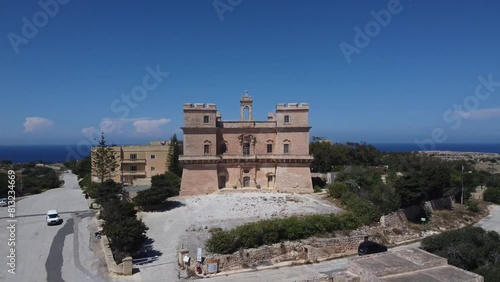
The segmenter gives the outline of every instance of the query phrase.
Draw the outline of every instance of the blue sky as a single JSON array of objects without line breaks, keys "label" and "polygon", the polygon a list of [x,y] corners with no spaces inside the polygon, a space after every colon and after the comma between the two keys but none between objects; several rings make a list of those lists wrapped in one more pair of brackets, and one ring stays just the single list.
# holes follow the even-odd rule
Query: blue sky
[{"label": "blue sky", "polygon": [[[311,136],[323,136],[336,141],[397,142],[498,142],[500,138],[500,22],[498,1],[435,1],[413,0],[353,1],[191,0],[169,1],[40,1],[48,4],[47,12],[35,1],[7,0],[0,3],[0,91],[1,95],[0,144],[75,144],[89,139],[104,126],[109,141],[119,144],[137,143],[167,139],[175,132],[181,135],[183,102],[216,103],[224,119],[237,119],[239,115],[239,99],[246,89],[254,99],[254,118],[264,120],[279,102],[306,102],[310,104]],[[120,99],[129,96],[128,104]]]}]

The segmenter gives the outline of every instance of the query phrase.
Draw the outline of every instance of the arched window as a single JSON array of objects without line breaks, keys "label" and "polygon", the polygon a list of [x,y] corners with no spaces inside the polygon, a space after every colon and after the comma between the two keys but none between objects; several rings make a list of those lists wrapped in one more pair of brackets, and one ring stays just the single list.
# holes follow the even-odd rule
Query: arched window
[{"label": "arched window", "polygon": [[271,140],[267,140],[266,143],[266,153],[271,154],[273,153],[274,147],[274,142]]},{"label": "arched window", "polygon": [[246,106],[243,108],[244,116],[244,120],[249,120],[249,108],[250,107]]},{"label": "arched window", "polygon": [[290,140],[286,139],[283,142],[283,154],[289,154],[290,152],[291,147]]}]

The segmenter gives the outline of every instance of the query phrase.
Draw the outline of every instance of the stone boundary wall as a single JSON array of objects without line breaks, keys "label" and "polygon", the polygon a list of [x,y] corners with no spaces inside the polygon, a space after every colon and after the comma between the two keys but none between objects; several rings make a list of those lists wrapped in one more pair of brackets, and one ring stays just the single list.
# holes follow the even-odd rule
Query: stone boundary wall
[{"label": "stone boundary wall", "polygon": [[101,235],[101,246],[104,252],[105,259],[109,273],[113,274],[124,275],[132,275],[132,259],[131,257],[127,257],[123,259],[122,263],[118,264],[115,261],[111,250],[109,246],[109,241],[106,235]]},{"label": "stone boundary wall", "polygon": [[112,251],[110,247],[109,240],[106,235],[103,234],[102,230],[102,226],[104,221],[102,219],[98,219],[100,212],[96,212],[95,218],[97,221],[98,228],[101,235],[100,242],[102,250],[103,250],[107,268],[110,274],[125,275],[132,275],[133,269],[132,257],[125,257],[120,264],[117,264],[114,258]]},{"label": "stone boundary wall", "polygon": [[380,222],[381,226],[385,227],[398,228],[402,228],[408,221],[404,212],[400,210],[397,211],[387,215],[383,215],[380,219]]},{"label": "stone boundary wall", "polygon": [[[366,234],[358,234],[358,235],[327,238],[312,238],[299,241],[286,242],[263,246],[258,248],[250,249],[243,249],[232,254],[226,255],[217,255],[207,256],[205,260],[215,259],[218,260],[218,271],[221,272],[241,269],[275,265],[286,263],[294,263],[301,264],[309,262],[316,262],[326,260],[343,256],[356,254],[358,246],[363,241]],[[191,261],[195,262],[196,258],[196,254],[188,254],[186,250],[179,258],[179,264],[181,264],[181,259],[184,255],[188,255]],[[205,263],[202,268],[203,273],[207,273],[207,266]],[[194,268],[196,263],[193,263],[188,268]]]},{"label": "stone boundary wall", "polygon": [[[385,227],[395,228],[399,228],[406,225],[411,219],[418,220],[420,212],[420,207],[416,206],[412,206],[405,208],[381,217],[380,220],[381,225]],[[450,197],[445,197],[425,202],[425,206],[432,211],[443,210],[451,209],[454,203],[453,196],[448,196]]]}]

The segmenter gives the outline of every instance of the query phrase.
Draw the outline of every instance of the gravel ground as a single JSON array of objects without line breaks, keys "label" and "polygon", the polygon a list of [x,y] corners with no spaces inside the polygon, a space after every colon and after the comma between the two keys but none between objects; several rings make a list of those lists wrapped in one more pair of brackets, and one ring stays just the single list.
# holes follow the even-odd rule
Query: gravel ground
[{"label": "gravel ground", "polygon": [[211,227],[231,228],[242,224],[248,222],[264,219],[316,213],[332,213],[339,212],[340,209],[316,195],[298,194],[294,195],[278,193],[246,193],[236,194],[232,193],[230,194],[215,194],[197,197],[187,198],[185,202],[192,215],[190,229],[196,228]]},{"label": "gravel ground", "polygon": [[210,234],[209,229],[217,227],[228,229],[245,223],[264,219],[284,217],[295,215],[335,213],[342,211],[329,202],[322,199],[321,195],[313,194],[257,193],[242,193],[214,194],[190,197],[177,197],[169,200],[178,202],[176,207],[164,212],[144,212],[139,214],[149,228],[147,235],[154,240],[153,249],[162,253],[158,260],[139,270],[142,281],[154,281],[158,277],[171,278],[173,282],[180,278],[176,262],[177,249],[188,248],[191,254],[196,254],[197,247],[203,247]]}]

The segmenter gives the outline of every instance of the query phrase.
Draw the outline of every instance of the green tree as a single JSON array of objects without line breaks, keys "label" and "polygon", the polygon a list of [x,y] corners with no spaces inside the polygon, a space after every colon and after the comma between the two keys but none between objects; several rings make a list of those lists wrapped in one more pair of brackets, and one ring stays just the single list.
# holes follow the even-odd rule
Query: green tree
[{"label": "green tree", "polygon": [[80,179],[85,177],[87,174],[91,174],[92,163],[91,158],[92,157],[88,156],[83,159],[77,162],[72,170],[73,173],[77,175]]},{"label": "green tree", "polygon": [[[23,170],[22,175],[22,181],[23,185],[22,189],[24,194],[29,193],[39,193],[46,189],[50,189],[60,187],[64,183],[59,177],[55,170],[48,167],[34,167]],[[17,181],[20,182],[20,179]]]},{"label": "green tree", "polygon": [[108,146],[106,144],[104,136],[104,133],[101,133],[101,137],[99,143],[99,145],[93,148],[92,153],[93,157],[92,158],[91,164],[94,171],[100,181],[102,187],[105,180],[110,177],[113,171],[119,166],[114,150]]},{"label": "green tree", "polygon": [[134,197],[134,202],[137,206],[144,207],[159,205],[166,201],[170,197],[178,195],[180,191],[180,183],[181,179],[176,175],[172,172],[168,171],[163,174],[157,175],[152,177],[152,187],[146,190],[138,192],[136,197]]},{"label": "green tree", "polygon": [[181,153],[181,146],[177,138],[176,134],[174,134],[171,138],[169,146],[168,159],[168,170],[172,172],[176,175],[180,177],[182,176],[182,167],[179,161],[179,157]]},{"label": "green tree", "polygon": [[146,190],[140,191],[137,194],[133,199],[135,205],[144,208],[148,208],[152,206],[155,206],[163,204],[171,194],[168,190],[161,188],[151,188]]},{"label": "green tree", "polygon": [[168,171],[162,174],[153,176],[151,180],[151,187],[154,188],[168,188],[173,190],[173,191],[177,190],[177,192],[180,188],[181,180],[181,178],[177,176],[177,175],[170,171]]},{"label": "green tree", "polygon": [[414,172],[406,175],[398,179],[395,183],[395,188],[400,198],[402,208],[413,205],[419,205],[425,198],[425,194],[423,190],[421,180],[420,173]]},{"label": "green tree", "polygon": [[140,220],[134,217],[127,217],[126,219],[118,221],[106,221],[103,226],[103,231],[105,235],[107,235],[110,240],[110,246],[114,254],[115,259],[119,264],[123,258],[129,255],[134,256],[141,248],[146,239],[146,234],[148,227]]},{"label": "green tree", "polygon": [[379,207],[383,214],[387,214],[392,212],[398,210],[400,206],[400,200],[399,196],[394,187],[391,183],[385,184],[381,182],[376,184],[372,188],[368,197],[371,202],[376,206]]},{"label": "green tree", "polygon": [[115,200],[119,199],[119,195],[123,194],[123,189],[121,185],[122,184],[117,183],[110,179],[103,181],[99,188],[94,185],[90,187],[96,187],[95,191],[97,195],[96,200],[96,202],[101,205],[104,205],[113,200]]},{"label": "green tree", "polygon": [[134,218],[136,215],[136,211],[133,204],[128,202],[122,201],[118,199],[112,199],[105,205],[101,208],[100,218],[106,221],[113,222],[119,222],[131,217]]}]

